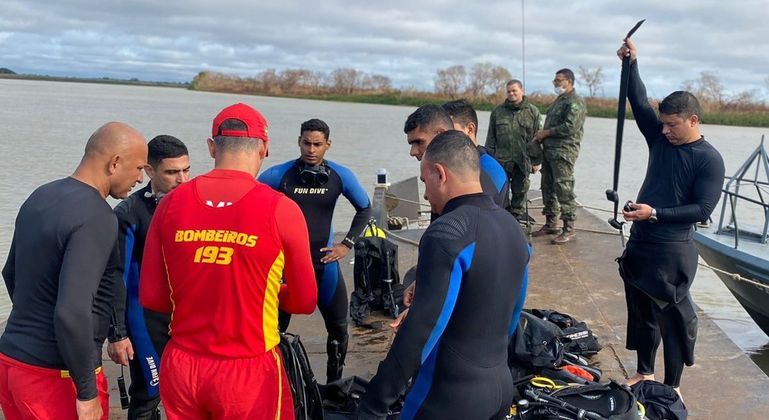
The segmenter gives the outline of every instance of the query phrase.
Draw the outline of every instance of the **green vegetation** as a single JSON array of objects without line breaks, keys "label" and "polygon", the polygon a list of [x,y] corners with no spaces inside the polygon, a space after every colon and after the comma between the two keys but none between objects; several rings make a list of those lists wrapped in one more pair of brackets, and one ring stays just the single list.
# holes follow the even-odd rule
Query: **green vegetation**
[{"label": "green vegetation", "polygon": [[17,73],[7,68],[3,67],[1,68],[0,69],[0,74],[7,74],[14,75]]},{"label": "green vegetation", "polygon": [[[467,98],[477,110],[489,111],[506,98],[501,88],[510,77],[504,70],[487,65],[476,65],[468,72],[460,65],[437,71],[435,92],[429,92],[412,89],[403,90],[392,88],[389,78],[379,75],[371,75],[352,69],[337,69],[327,74],[300,69],[292,69],[279,72],[273,69],[264,70],[253,77],[243,77],[213,72],[200,72],[188,86],[194,90],[333,101],[406,106],[419,106],[427,104],[440,104],[452,99]],[[700,98],[704,110],[703,123],[710,124],[769,127],[769,107],[754,95],[743,94],[728,98],[711,75],[703,75],[701,80],[687,81],[688,89]],[[588,115],[592,117],[617,118],[617,100],[613,98],[587,97]],[[589,92],[598,92],[601,82],[600,72],[581,68],[580,73],[582,78],[589,82]],[[544,113],[556,95],[533,94],[527,97]],[[652,100],[651,104],[656,109],[658,100]],[[632,114],[628,108],[627,116],[632,119]]]}]

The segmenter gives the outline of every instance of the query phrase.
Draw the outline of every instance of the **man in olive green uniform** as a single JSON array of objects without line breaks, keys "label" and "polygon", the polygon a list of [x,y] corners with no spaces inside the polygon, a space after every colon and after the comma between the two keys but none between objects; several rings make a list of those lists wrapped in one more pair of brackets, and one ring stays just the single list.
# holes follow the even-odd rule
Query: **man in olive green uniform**
[{"label": "man in olive green uniform", "polygon": [[534,173],[540,169],[542,161],[542,151],[539,143],[532,141],[534,135],[539,129],[540,112],[534,105],[529,103],[522,84],[519,80],[510,80],[506,85],[507,98],[505,102],[494,109],[491,114],[489,128],[485,146],[490,154],[496,158],[502,165],[506,172],[510,183],[511,191],[510,203],[507,209],[521,222],[532,221],[525,210],[525,201],[529,186],[529,174]]},{"label": "man in olive green uniform", "polygon": [[584,101],[574,90],[574,73],[569,69],[561,69],[556,74],[553,83],[558,96],[548,109],[544,128],[534,135],[534,140],[542,144],[543,158],[541,185],[544,205],[543,213],[546,217],[546,224],[532,236],[541,236],[558,233],[557,220],[560,211],[563,227],[558,236],[551,241],[555,244],[563,244],[575,238],[574,225],[577,205],[574,190],[574,165],[578,156],[587,110]]}]

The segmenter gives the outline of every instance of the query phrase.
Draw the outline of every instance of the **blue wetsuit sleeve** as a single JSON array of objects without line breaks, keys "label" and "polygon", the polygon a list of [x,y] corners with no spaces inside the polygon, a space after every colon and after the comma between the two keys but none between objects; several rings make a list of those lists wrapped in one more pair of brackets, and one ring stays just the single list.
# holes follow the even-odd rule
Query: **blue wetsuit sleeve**
[{"label": "blue wetsuit sleeve", "polygon": [[[514,335],[517,329],[521,313],[524,307],[527,291],[529,271],[529,265],[527,261],[524,271],[521,286],[521,290],[517,298],[512,317],[509,332],[510,336]],[[528,258],[530,262],[532,252],[532,248],[530,244],[528,247]]]},{"label": "blue wetsuit sleeve", "polygon": [[488,153],[482,153],[480,159],[481,171],[492,181],[493,185],[494,191],[483,191],[490,195],[496,204],[503,208],[508,204],[509,196],[509,184],[507,174],[497,160]]},{"label": "blue wetsuit sleeve", "polygon": [[347,168],[329,161],[328,164],[339,176],[342,183],[342,194],[346,197],[356,210],[356,214],[354,216],[349,230],[346,237],[354,239],[362,232],[371,216],[371,206],[369,198],[367,194],[352,171]]},{"label": "blue wetsuit sleeve", "polygon": [[121,340],[127,337],[127,330],[125,322],[126,316],[126,308],[127,294],[125,277],[127,272],[126,267],[130,267],[133,259],[134,241],[132,240],[126,241],[127,237],[133,238],[133,224],[130,219],[128,202],[124,201],[115,208],[115,213],[118,220],[118,256],[116,264],[107,266],[104,275],[105,279],[109,279],[114,285],[113,289],[114,293],[108,338],[109,342],[113,342]]},{"label": "blue wetsuit sleeve", "polygon": [[8,294],[13,303],[13,295],[15,287],[15,245],[16,241],[14,232],[13,238],[6,263],[2,271],[2,273]]},{"label": "blue wetsuit sleeve", "polygon": [[96,350],[94,346],[94,318],[92,312],[94,298],[106,267],[111,258],[115,257],[117,234],[115,215],[110,212],[106,215],[92,218],[86,223],[76,228],[68,239],[62,261],[59,277],[58,292],[54,315],[54,327],[58,349],[77,389],[77,399],[88,400],[98,397],[93,363]]},{"label": "blue wetsuit sleeve", "polygon": [[[406,389],[409,381],[416,374],[418,370],[435,362],[435,355],[440,338],[450,318],[458,297],[462,276],[470,267],[474,245],[470,245],[460,252],[452,254],[446,246],[455,243],[461,238],[448,238],[446,233],[432,234],[428,231],[421,240],[417,266],[416,281],[417,289],[407,317],[397,334],[392,346],[385,359],[380,363],[377,373],[371,381],[359,407],[359,418],[384,418],[388,409]],[[410,391],[419,393],[418,384]]]},{"label": "blue wetsuit sleeve", "polygon": [[649,103],[645,86],[641,79],[636,59],[630,63],[628,90],[628,99],[637,125],[639,129],[649,145],[656,140],[660,138],[661,132],[661,123],[656,114]]},{"label": "blue wetsuit sleeve", "polygon": [[282,164],[270,167],[261,174],[259,176],[257,180],[267,185],[276,190],[280,190],[280,184],[288,169],[294,166],[294,161],[289,161]]}]

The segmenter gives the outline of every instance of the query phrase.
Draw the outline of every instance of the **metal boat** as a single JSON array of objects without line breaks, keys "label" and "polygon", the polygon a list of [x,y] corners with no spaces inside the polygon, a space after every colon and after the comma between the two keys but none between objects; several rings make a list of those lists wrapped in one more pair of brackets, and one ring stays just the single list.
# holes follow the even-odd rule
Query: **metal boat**
[{"label": "metal boat", "polygon": [[760,144],[724,186],[720,217],[717,225],[699,226],[694,236],[700,255],[722,281],[760,328],[769,336],[769,245],[767,241],[767,234],[769,230],[769,160],[762,135]]}]

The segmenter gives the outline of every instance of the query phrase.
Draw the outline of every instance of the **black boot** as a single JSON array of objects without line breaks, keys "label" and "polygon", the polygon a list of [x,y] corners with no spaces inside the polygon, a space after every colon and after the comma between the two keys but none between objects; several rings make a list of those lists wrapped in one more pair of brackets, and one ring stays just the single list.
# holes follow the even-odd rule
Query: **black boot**
[{"label": "black boot", "polygon": [[546,221],[544,225],[538,230],[532,233],[532,237],[536,237],[548,235],[555,234],[559,233],[559,230],[557,226],[557,222],[555,216],[550,215],[546,215]]},{"label": "black boot", "polygon": [[343,370],[347,349],[349,336],[345,336],[342,341],[329,339],[327,342],[327,352],[328,356],[327,369],[327,384],[341,378]]},{"label": "black boot", "polygon": [[576,239],[576,236],[574,228],[574,221],[564,220],[563,223],[564,223],[562,231],[560,235],[559,235],[551,241],[554,244],[560,245]]}]

